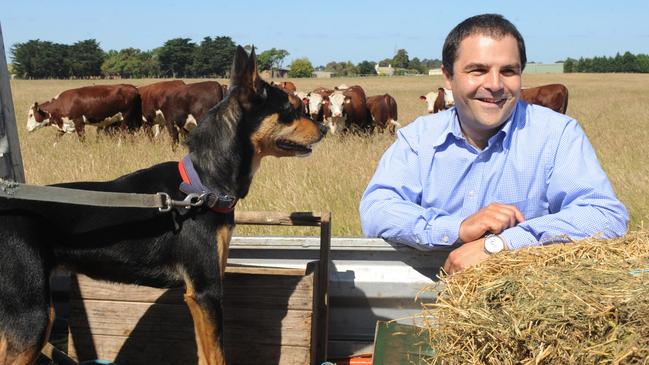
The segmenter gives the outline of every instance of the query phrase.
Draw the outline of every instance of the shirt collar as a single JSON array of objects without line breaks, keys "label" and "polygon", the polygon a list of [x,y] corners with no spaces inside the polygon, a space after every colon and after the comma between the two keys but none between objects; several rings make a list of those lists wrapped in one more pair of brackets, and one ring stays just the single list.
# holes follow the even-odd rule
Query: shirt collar
[{"label": "shirt collar", "polygon": [[[466,140],[461,129],[457,112],[455,106],[447,111],[449,114],[447,125],[437,139],[433,144],[433,147],[439,147],[447,141],[449,135],[452,135],[457,140]],[[504,144],[510,140],[513,131],[519,120],[521,115],[524,115],[524,111],[519,109],[523,108],[522,103],[518,101],[511,115],[505,122],[503,126],[495,135],[490,138],[490,144],[502,139]]]},{"label": "shirt collar", "polygon": [[434,141],[433,146],[435,148],[440,146],[444,144],[447,140],[450,134],[458,140],[464,139],[464,137],[459,124],[459,119],[457,116],[456,108],[453,107],[444,112],[448,114],[448,117],[445,129],[440,134],[438,138]]}]

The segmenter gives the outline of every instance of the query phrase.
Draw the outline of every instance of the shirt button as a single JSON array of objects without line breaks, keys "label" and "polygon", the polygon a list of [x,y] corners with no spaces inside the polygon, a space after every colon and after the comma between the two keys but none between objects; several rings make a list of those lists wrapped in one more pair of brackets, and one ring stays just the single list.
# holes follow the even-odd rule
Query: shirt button
[{"label": "shirt button", "polygon": [[449,240],[449,238],[446,234],[443,238],[444,243],[445,242],[448,242]]},{"label": "shirt button", "polygon": [[475,193],[472,189],[471,191],[469,191],[468,195],[471,199],[472,198],[475,196]]},{"label": "shirt button", "polygon": [[420,243],[420,239],[418,238],[414,241],[419,244]]}]

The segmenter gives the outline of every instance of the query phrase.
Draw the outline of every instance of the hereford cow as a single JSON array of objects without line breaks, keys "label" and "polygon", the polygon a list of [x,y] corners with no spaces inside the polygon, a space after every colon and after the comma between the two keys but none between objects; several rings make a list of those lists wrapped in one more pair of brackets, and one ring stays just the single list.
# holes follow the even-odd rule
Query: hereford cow
[{"label": "hereford cow", "polygon": [[372,124],[371,131],[378,129],[379,132],[383,132],[387,128],[391,134],[395,133],[396,128],[400,128],[401,126],[397,121],[398,117],[397,112],[397,104],[395,99],[389,94],[371,96],[367,98],[367,107],[370,113],[372,120]]},{"label": "hereford cow", "polygon": [[179,141],[179,132],[185,135],[195,127],[206,112],[220,102],[223,98],[223,90],[220,84],[215,81],[205,81],[172,88],[163,95],[163,99],[160,104],[160,114],[171,137],[172,141],[172,148],[175,148]]},{"label": "hereford cow", "polygon": [[451,90],[440,87],[437,91],[430,92],[424,96],[420,96],[420,99],[425,101],[427,105],[427,109],[428,113],[436,113],[442,110],[448,109],[454,105],[453,95]]},{"label": "hereford cow", "polygon": [[307,112],[313,120],[323,122],[330,117],[329,96],[335,91],[323,87],[319,87],[307,94]]},{"label": "hereford cow", "polygon": [[142,105],[140,96],[136,87],[132,85],[121,84],[117,85],[104,85],[90,86],[67,90],[63,92],[50,101],[41,104],[35,103],[30,108],[28,113],[27,130],[31,132],[44,126],[51,125],[58,129],[60,134],[76,132],[82,141],[85,137],[85,125],[90,125],[100,128],[106,128],[117,124],[122,131],[128,130],[132,131],[141,126]]},{"label": "hereford cow", "polygon": [[363,132],[369,132],[371,129],[371,118],[368,111],[365,94],[361,86],[355,85],[342,90],[335,90],[329,97],[329,105],[331,113],[330,119],[325,121],[328,125],[332,134],[341,129],[351,129]]},{"label": "hereford cow", "polygon": [[521,89],[521,99],[531,104],[535,104],[547,107],[557,112],[564,114],[566,113],[568,102],[568,90],[563,84],[550,84],[531,88]]},{"label": "hereford cow", "polygon": [[[161,109],[162,107],[162,103],[167,100],[166,95],[176,88],[184,86],[186,84],[181,80],[173,80],[169,81],[164,81],[139,87],[138,90],[141,96],[142,102],[142,117],[145,130],[150,136],[152,127],[163,127],[167,124],[162,115]],[[155,134],[158,135],[159,128]]]}]

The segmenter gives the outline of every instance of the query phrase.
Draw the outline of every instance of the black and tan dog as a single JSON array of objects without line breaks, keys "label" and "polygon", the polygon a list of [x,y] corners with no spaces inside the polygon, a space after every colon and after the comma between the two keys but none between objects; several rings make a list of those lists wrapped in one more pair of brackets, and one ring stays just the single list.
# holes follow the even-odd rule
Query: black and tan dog
[{"label": "black and tan dog", "polygon": [[322,139],[325,129],[292,108],[285,92],[262,81],[257,71],[254,50],[250,56],[239,46],[233,65],[230,91],[227,97],[207,114],[192,132],[188,140],[189,153],[181,163],[167,162],[129,174],[108,182],[82,182],[57,185],[71,188],[117,192],[146,193],[167,192],[174,200],[182,200],[187,192],[209,189],[212,193],[214,208],[175,209],[165,213],[152,209],[128,208],[107,208],[0,198],[0,364],[33,364],[47,339],[53,318],[48,283],[49,275],[56,266],[63,266],[97,279],[125,283],[132,283],[162,288],[186,286],[185,298],[193,317],[200,364],[225,364],[222,342],[221,282],[234,223],[233,206],[237,199],[246,197],[254,174],[264,156],[293,156],[310,154],[312,145]]}]

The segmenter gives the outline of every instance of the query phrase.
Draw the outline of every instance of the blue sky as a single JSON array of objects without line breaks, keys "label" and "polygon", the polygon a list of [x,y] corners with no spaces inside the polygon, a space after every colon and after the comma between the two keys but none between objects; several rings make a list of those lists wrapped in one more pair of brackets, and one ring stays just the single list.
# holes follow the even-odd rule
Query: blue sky
[{"label": "blue sky", "polygon": [[649,1],[557,1],[553,0],[501,1],[475,1],[453,2],[404,0],[388,2],[359,0],[339,1],[335,0],[279,2],[251,0],[247,1],[169,1],[165,0],[55,1],[20,0],[4,4],[0,10],[0,19],[7,58],[11,45],[33,39],[69,44],[91,38],[97,39],[104,50],[132,47],[149,50],[160,46],[167,40],[181,36],[199,42],[206,36],[230,36],[237,44],[253,44],[261,51],[274,47],[289,50],[286,64],[295,58],[308,57],[316,67],[331,61],[350,61],[357,63],[363,60],[377,61],[393,56],[397,49],[405,48],[411,58],[441,58],[441,49],[444,39],[452,27],[469,16],[487,12],[501,13],[517,26],[526,40],[528,60],[548,63],[571,57],[613,56],[616,52],[649,53]]}]

